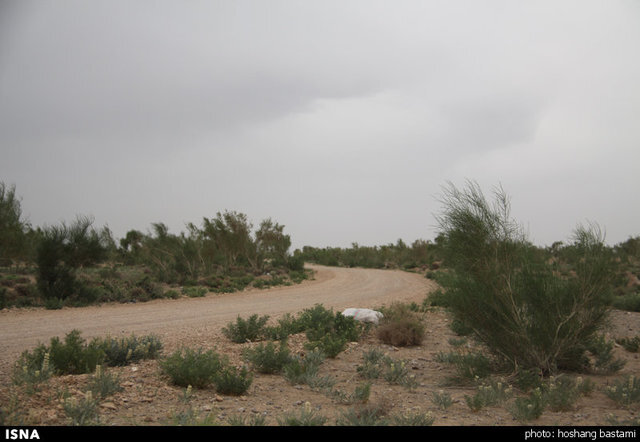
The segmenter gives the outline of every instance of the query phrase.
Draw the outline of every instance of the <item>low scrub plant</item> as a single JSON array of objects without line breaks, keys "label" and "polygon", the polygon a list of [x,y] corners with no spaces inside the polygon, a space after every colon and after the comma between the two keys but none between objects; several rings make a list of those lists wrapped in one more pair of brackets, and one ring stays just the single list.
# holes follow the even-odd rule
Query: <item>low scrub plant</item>
[{"label": "low scrub plant", "polygon": [[620,338],[616,339],[616,343],[620,345],[627,351],[633,353],[638,353],[640,350],[640,336],[636,336],[632,338]]},{"label": "low scrub plant", "polygon": [[417,411],[412,412],[407,412],[397,415],[391,416],[391,425],[407,427],[408,426],[417,426],[421,427],[434,425],[435,418],[430,412],[424,413]]},{"label": "low scrub plant", "polygon": [[160,366],[163,373],[168,376],[171,382],[176,385],[186,387],[190,385],[194,388],[205,388],[214,382],[216,375],[221,368],[224,362],[220,355],[211,350],[205,351],[201,349],[194,350],[189,348],[183,348],[176,351],[164,360],[160,362]]},{"label": "low scrub plant", "polygon": [[90,378],[87,390],[92,393],[93,397],[100,398],[104,398],[122,390],[119,379],[119,377],[114,375],[110,372],[103,370],[102,366],[98,365],[95,372]]},{"label": "low scrub plant", "polygon": [[545,401],[549,409],[553,411],[569,411],[573,409],[576,401],[584,394],[589,394],[592,388],[591,384],[583,382],[582,378],[576,379],[565,376],[552,377],[551,376],[543,391]]},{"label": "low scrub plant", "polygon": [[382,309],[384,316],[381,320],[377,330],[377,336],[385,344],[398,347],[409,346],[416,346],[421,344],[425,331],[425,327],[422,321],[422,317],[409,304],[393,303],[389,308]]},{"label": "low scrub plant", "polygon": [[269,315],[260,316],[255,314],[246,319],[244,319],[238,316],[235,323],[230,323],[225,327],[222,330],[225,336],[235,343],[241,343],[258,341],[263,339],[265,334],[265,326],[269,318]]},{"label": "low scrub plant", "polygon": [[465,400],[468,406],[472,411],[476,412],[487,406],[494,406],[502,404],[512,396],[513,391],[511,386],[502,380],[491,380],[488,382],[481,382],[478,386],[475,395],[471,396],[465,395]]},{"label": "low scrub plant", "polygon": [[25,366],[29,372],[35,373],[36,370],[41,370],[45,361],[45,356],[47,356],[49,361],[47,365],[49,370],[56,374],[77,374],[90,373],[95,371],[96,366],[103,363],[105,356],[104,352],[95,340],[88,344],[85,339],[81,337],[81,333],[77,330],[73,330],[65,336],[64,341],[62,341],[57,337],[51,338],[49,346],[41,344],[35,348],[32,352],[26,351],[22,354],[16,364],[16,370],[24,370]]},{"label": "low scrub plant", "polygon": [[440,391],[432,393],[432,402],[439,408],[443,410],[448,409],[453,403],[453,401],[450,394],[441,389]]},{"label": "low scrub plant", "polygon": [[352,407],[341,413],[340,417],[337,418],[336,423],[339,426],[385,426],[389,425],[389,413],[391,409],[391,403],[385,400],[374,402],[370,402]]},{"label": "low scrub plant", "polygon": [[244,358],[252,365],[257,372],[267,374],[280,373],[283,369],[292,359],[286,340],[281,340],[278,349],[272,341],[265,344],[261,343],[255,347],[245,349],[243,353]]},{"label": "low scrub plant", "polygon": [[545,409],[546,405],[544,394],[540,388],[537,388],[532,391],[528,397],[520,397],[516,399],[510,410],[511,413],[514,418],[521,422],[525,422],[537,419],[542,415]]},{"label": "low scrub plant", "polygon": [[325,355],[321,351],[315,350],[307,353],[304,357],[294,356],[290,362],[283,367],[283,375],[288,382],[293,385],[308,384],[318,377],[319,368],[325,359]]},{"label": "low scrub plant", "polygon": [[89,391],[84,394],[82,398],[78,399],[74,397],[68,398],[63,402],[63,409],[65,413],[70,419],[73,426],[83,426],[97,423],[99,419],[98,402],[93,396],[92,392]]},{"label": "low scrub plant", "polygon": [[32,362],[30,366],[25,363],[21,368],[19,362],[15,367],[12,379],[15,385],[27,385],[27,393],[33,393],[38,390],[39,385],[49,379],[54,373],[49,361],[49,353],[45,353],[43,357],[41,365],[38,367]]},{"label": "low scrub plant", "polygon": [[215,374],[213,378],[213,382],[217,391],[222,394],[235,396],[239,396],[245,393],[249,388],[253,381],[253,377],[249,371],[245,366],[238,368],[234,366],[224,365]]},{"label": "low scrub plant", "polygon": [[99,347],[104,351],[106,364],[110,366],[122,366],[148,359],[155,359],[159,357],[163,347],[161,340],[157,336],[150,335],[139,337],[132,335],[128,337],[117,338],[107,337],[97,341]]},{"label": "low scrub plant", "polygon": [[640,402],[640,379],[632,374],[624,379],[617,380],[611,385],[606,388],[605,392],[608,397],[620,405],[627,406]]},{"label": "low scrub plant", "polygon": [[296,413],[288,413],[283,416],[278,418],[277,420],[280,426],[323,426],[329,420],[324,416],[320,415],[316,410],[314,410],[309,402],[305,402],[302,408]]}]

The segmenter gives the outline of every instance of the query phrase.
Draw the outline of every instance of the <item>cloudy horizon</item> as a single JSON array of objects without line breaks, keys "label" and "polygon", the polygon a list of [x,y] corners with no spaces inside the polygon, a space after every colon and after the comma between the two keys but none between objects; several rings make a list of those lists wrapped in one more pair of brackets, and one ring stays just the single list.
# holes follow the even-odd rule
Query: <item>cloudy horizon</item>
[{"label": "cloudy horizon", "polygon": [[51,225],[87,214],[122,238],[131,229],[147,232],[152,222],[164,222],[174,234],[226,210],[244,212],[255,226],[268,217],[284,225],[294,248],[383,244],[434,238],[439,195],[448,181],[462,187],[467,179],[477,181],[489,197],[494,186],[501,185],[511,197],[513,217],[523,224],[533,242],[543,245],[568,240],[577,225],[593,221],[603,228],[611,245],[640,234],[640,173],[640,57],[640,3],[632,1],[353,1],[148,1],[0,1],[0,181],[16,187],[25,217],[35,226]]}]

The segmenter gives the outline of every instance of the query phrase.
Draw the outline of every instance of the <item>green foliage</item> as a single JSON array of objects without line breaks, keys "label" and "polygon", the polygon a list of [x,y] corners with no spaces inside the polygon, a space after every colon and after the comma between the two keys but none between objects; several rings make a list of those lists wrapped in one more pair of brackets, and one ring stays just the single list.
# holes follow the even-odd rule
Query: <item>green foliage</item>
[{"label": "green foliage", "polygon": [[316,304],[314,307],[306,309],[299,315],[298,322],[300,328],[304,329],[308,340],[306,347],[309,349],[317,349],[323,352],[327,356],[333,358],[345,349],[348,342],[357,341],[363,332],[363,326],[351,317],[345,317],[339,312],[334,313],[333,310],[327,310],[322,304]]},{"label": "green foliage", "polygon": [[516,399],[510,410],[513,417],[520,422],[525,422],[537,419],[541,416],[545,409],[546,405],[545,399],[542,392],[538,387],[532,391],[528,397],[520,397]]},{"label": "green foliage", "polygon": [[87,343],[78,330],[74,330],[66,335],[62,343],[58,337],[51,338],[49,347],[42,344],[35,348],[33,352],[25,351],[16,364],[16,370],[24,370],[26,366],[28,371],[34,372],[41,369],[45,363],[46,358],[49,358],[48,366],[55,374],[77,374],[90,373],[94,371],[97,365],[101,364],[104,360],[105,356],[104,352],[96,342]]},{"label": "green foliage", "polygon": [[420,267],[427,268],[431,266],[433,262],[439,261],[439,248],[437,244],[423,240],[416,240],[409,246],[399,239],[395,244],[391,243],[386,245],[368,247],[354,243],[351,248],[316,248],[308,246],[303,247],[302,251],[298,250],[293,255],[299,257],[304,261],[329,266],[361,267],[368,268],[390,268],[411,269]]},{"label": "green foliage", "polygon": [[98,402],[89,390],[81,399],[72,398],[68,398],[64,401],[63,406],[64,412],[71,420],[71,424],[75,426],[80,426],[93,424],[97,424],[99,417]]},{"label": "green foliage", "polygon": [[303,357],[295,355],[283,368],[283,376],[290,384],[295,385],[314,383],[318,375],[320,365],[324,362],[325,356],[321,351],[316,350],[309,352]]},{"label": "green foliage", "polygon": [[103,242],[104,237],[92,228],[93,221],[86,217],[78,217],[74,223],[68,226],[64,223],[58,226],[52,226],[44,230],[37,248],[36,262],[38,267],[37,280],[38,288],[44,299],[51,299],[64,300],[72,296],[82,294],[81,288],[76,279],[76,272],[79,267],[94,264],[106,258],[107,249]]},{"label": "green foliage", "polygon": [[442,390],[432,393],[432,401],[439,409],[445,410],[449,408],[453,403],[453,401],[449,393]]},{"label": "green foliage", "polygon": [[310,403],[306,402],[302,408],[296,413],[288,413],[277,419],[280,426],[322,426],[327,422],[327,418],[321,415],[315,410],[313,410]]},{"label": "green foliage", "polygon": [[176,351],[164,360],[160,362],[160,366],[163,373],[168,376],[171,382],[176,385],[184,387],[192,386],[195,388],[204,388],[213,383],[219,370],[221,370],[224,361],[218,354],[211,350],[205,351],[201,349],[194,350],[189,348],[183,348]]},{"label": "green foliage", "polygon": [[25,247],[27,239],[26,234],[27,226],[26,222],[22,219],[21,204],[15,193],[15,186],[7,187],[4,182],[0,182],[0,266],[5,266],[10,264],[16,260],[25,259]]},{"label": "green foliage", "polygon": [[620,405],[627,406],[640,402],[640,378],[633,375],[630,375],[624,379],[620,379],[614,382],[613,385],[607,387],[605,391],[606,395]]},{"label": "green foliage", "polygon": [[465,395],[465,400],[467,404],[472,411],[476,412],[485,407],[498,405],[504,402],[512,396],[512,387],[501,380],[492,380],[488,382],[483,382],[478,385],[476,393],[474,396],[469,396]]},{"label": "green foliage", "polygon": [[88,386],[88,390],[92,393],[93,397],[101,398],[105,398],[113,394],[122,390],[122,387],[120,386],[119,377],[114,375],[110,372],[103,370],[102,366],[98,365],[94,374],[90,379]]},{"label": "green foliage", "polygon": [[246,320],[238,316],[235,323],[230,323],[225,327],[222,330],[225,336],[235,343],[241,343],[258,341],[264,338],[265,334],[265,326],[269,318],[269,315],[260,316],[255,314],[246,319]]},{"label": "green foliage", "polygon": [[538,368],[549,374],[561,369],[585,369],[587,344],[602,326],[606,317],[615,267],[611,251],[605,247],[601,236],[595,227],[576,229],[572,246],[566,252],[575,267],[571,275],[562,275],[528,242],[519,225],[510,219],[508,198],[500,188],[496,192],[494,205],[488,202],[477,185],[470,183],[461,191],[452,186],[445,190],[443,199],[444,209],[438,220],[443,240],[443,254],[449,270],[438,278],[446,290],[450,309],[456,318],[473,330],[475,336],[496,355],[516,366],[527,368]]},{"label": "green foliage", "polygon": [[252,383],[253,377],[246,367],[239,368],[225,364],[214,374],[213,381],[217,391],[222,394],[237,396],[244,394],[248,389]]},{"label": "green foliage", "polygon": [[638,353],[640,350],[640,336],[636,336],[632,338],[620,338],[616,339],[616,343],[620,345],[627,351],[633,353]]},{"label": "green foliage", "polygon": [[420,427],[429,426],[433,425],[435,419],[431,413],[410,412],[397,415],[391,417],[391,424],[395,426],[416,426]]},{"label": "green foliage", "polygon": [[287,345],[287,341],[282,340],[278,349],[273,342],[268,342],[266,345],[261,343],[256,347],[244,350],[244,357],[259,373],[268,374],[278,373],[282,371],[285,365],[292,361],[292,357]]},{"label": "green foliage", "polygon": [[341,413],[340,417],[335,421],[338,426],[384,426],[389,425],[389,420],[387,419],[390,409],[389,403],[385,401],[363,404],[358,406],[352,407]]},{"label": "green foliage", "polygon": [[139,337],[132,335],[128,337],[116,338],[109,337],[97,340],[97,345],[104,351],[106,364],[112,366],[123,366],[143,360],[148,359],[156,359],[162,351],[163,345],[160,339],[156,336],[150,335]]},{"label": "green foliage", "polygon": [[596,335],[588,343],[586,347],[595,357],[595,362],[592,369],[594,372],[602,374],[610,374],[619,371],[625,365],[625,361],[621,359],[615,359],[613,353],[614,345],[614,341],[607,341],[605,335]]}]

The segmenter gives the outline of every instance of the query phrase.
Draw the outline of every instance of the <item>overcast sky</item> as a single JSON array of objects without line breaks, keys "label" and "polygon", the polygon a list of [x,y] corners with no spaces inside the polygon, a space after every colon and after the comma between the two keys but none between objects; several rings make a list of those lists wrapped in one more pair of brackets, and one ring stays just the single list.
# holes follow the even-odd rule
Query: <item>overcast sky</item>
[{"label": "overcast sky", "polygon": [[443,208],[438,200],[448,180],[460,188],[467,179],[477,181],[488,195],[500,183],[512,199],[513,217],[524,225],[532,242],[543,245],[567,240],[579,223],[597,222],[613,245],[640,232],[640,1],[511,1],[352,1],[262,1],[0,0],[0,181],[16,187],[25,217],[36,227],[74,220],[77,215],[93,215],[97,227],[108,225],[118,239],[132,228],[146,232],[153,222],[164,222],[175,233],[227,209],[245,213],[256,226],[266,217],[285,225],[295,248],[383,244],[435,238],[435,215]]}]

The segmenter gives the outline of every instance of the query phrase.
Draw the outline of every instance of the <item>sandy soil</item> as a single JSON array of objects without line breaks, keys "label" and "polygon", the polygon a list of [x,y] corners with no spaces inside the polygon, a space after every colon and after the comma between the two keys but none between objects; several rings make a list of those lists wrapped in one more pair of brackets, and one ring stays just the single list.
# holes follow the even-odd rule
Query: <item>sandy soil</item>
[{"label": "sandy soil", "polygon": [[[286,313],[295,313],[319,303],[335,310],[351,307],[373,308],[396,301],[422,301],[428,292],[436,288],[434,283],[420,275],[401,271],[312,267],[316,272],[314,280],[294,286],[264,290],[249,290],[241,293],[172,300],[161,300],[140,304],[112,305],[56,310],[30,309],[0,311],[0,401],[7,403],[15,390],[10,384],[10,370],[21,352],[55,336],[62,337],[72,329],[79,329],[84,337],[155,334],[161,337],[167,354],[181,346],[209,348],[228,356],[233,363],[242,364],[242,349],[255,344],[233,344],[223,336],[221,329],[238,316],[247,317],[253,314],[268,315],[274,320]],[[210,414],[220,424],[226,424],[230,416],[264,416],[267,425],[276,425],[283,415],[299,412],[306,402],[331,424],[352,406],[342,403],[324,392],[314,391],[308,386],[292,386],[280,375],[255,375],[249,391],[240,397],[218,395],[213,388],[193,391],[189,401],[184,400],[184,389],[170,385],[160,374],[157,361],[146,361],[132,366],[110,369],[119,375],[124,390],[100,402],[100,422],[104,425],[169,425],[177,415],[189,409],[202,418]],[[321,374],[335,377],[334,389],[349,394],[363,381],[357,373],[364,351],[375,348],[383,350],[392,358],[406,361],[419,386],[413,389],[390,384],[381,379],[372,381],[370,403],[385,403],[389,413],[430,412],[435,419],[434,425],[518,425],[505,405],[485,408],[478,412],[471,412],[464,398],[475,393],[474,387],[451,386],[446,382],[453,373],[450,365],[436,361],[437,353],[453,351],[448,339],[455,337],[449,326],[450,320],[445,312],[437,310],[424,315],[428,331],[419,347],[397,348],[383,345],[372,331],[359,342],[350,344],[347,350],[322,365]],[[620,422],[638,419],[638,406],[623,408],[607,397],[603,391],[605,386],[630,374],[639,374],[640,365],[639,356],[617,347],[615,355],[628,361],[622,371],[610,376],[585,376],[596,382],[597,388],[590,396],[580,398],[573,410],[565,412],[546,412],[534,425],[608,425],[612,417]],[[20,394],[20,404],[30,422],[42,425],[63,425],[68,423],[61,404],[61,396],[81,396],[88,375],[54,377],[35,395]],[[613,311],[609,337],[632,337],[640,334],[640,314]],[[432,400],[434,392],[447,392],[454,401],[448,409],[441,409]],[[289,346],[295,354],[304,352],[304,335],[296,335],[289,338]]]}]

